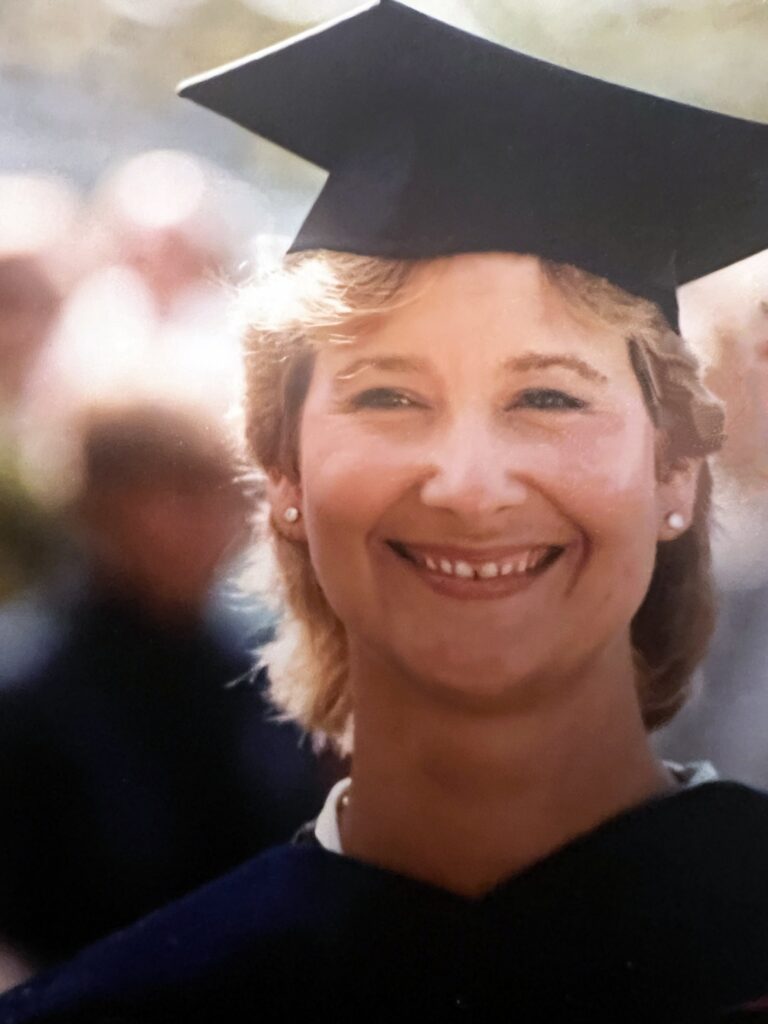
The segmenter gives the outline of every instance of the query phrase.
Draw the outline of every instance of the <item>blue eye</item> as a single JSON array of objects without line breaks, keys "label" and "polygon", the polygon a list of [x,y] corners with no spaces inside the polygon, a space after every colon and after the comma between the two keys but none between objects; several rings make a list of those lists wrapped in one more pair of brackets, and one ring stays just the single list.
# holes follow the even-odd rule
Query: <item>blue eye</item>
[{"label": "blue eye", "polygon": [[516,398],[511,407],[516,408],[524,407],[545,410],[576,410],[585,408],[587,403],[571,395],[555,389],[526,389]]},{"label": "blue eye", "polygon": [[412,408],[417,404],[404,393],[395,389],[382,387],[369,389],[357,395],[352,399],[352,403],[355,408],[382,409]]}]

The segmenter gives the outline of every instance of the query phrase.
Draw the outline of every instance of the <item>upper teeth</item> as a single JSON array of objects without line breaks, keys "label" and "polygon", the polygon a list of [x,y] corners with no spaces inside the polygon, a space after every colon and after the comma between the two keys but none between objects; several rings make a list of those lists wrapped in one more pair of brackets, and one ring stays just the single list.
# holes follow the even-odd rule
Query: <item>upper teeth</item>
[{"label": "upper teeth", "polygon": [[524,573],[534,568],[544,559],[551,549],[549,546],[541,546],[497,561],[488,560],[478,563],[474,563],[461,559],[436,558],[429,555],[422,555],[417,552],[411,552],[412,556],[429,570],[434,573],[468,579],[476,578],[485,579]]}]

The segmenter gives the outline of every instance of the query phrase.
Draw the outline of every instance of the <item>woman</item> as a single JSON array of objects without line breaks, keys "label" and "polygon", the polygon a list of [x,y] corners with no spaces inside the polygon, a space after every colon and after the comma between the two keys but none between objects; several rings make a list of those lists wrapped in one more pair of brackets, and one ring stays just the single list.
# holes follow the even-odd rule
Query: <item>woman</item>
[{"label": "woman", "polygon": [[[761,881],[768,845],[768,804],[763,794],[656,762],[645,732],[674,714],[710,631],[707,458],[720,444],[721,412],[698,384],[694,364],[674,330],[676,280],[745,254],[758,229],[739,206],[713,238],[695,231],[695,215],[738,187],[745,203],[755,162],[768,152],[764,130],[573,75],[469,37],[389,2],[185,88],[188,94],[332,169],[282,274],[252,294],[248,348],[248,442],[267,478],[270,515],[286,602],[283,634],[267,657],[276,701],[287,714],[354,754],[352,775],[294,846],[275,850],[0,1003],[6,1021],[300,1019],[309,1012],[351,1021],[405,1019],[695,1021],[724,1019],[768,990],[768,906]],[[723,165],[715,145],[728,150],[729,188],[709,171]]]}]

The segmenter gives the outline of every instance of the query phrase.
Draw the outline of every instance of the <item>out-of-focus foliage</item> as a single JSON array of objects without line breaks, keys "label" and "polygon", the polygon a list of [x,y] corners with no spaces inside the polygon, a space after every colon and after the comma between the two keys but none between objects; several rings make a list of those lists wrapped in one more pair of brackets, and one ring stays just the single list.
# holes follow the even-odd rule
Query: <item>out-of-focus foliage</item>
[{"label": "out-of-focus foliage", "polygon": [[[579,0],[410,0],[412,6],[501,40],[507,44],[593,73],[724,110],[768,120],[768,3],[764,0]],[[98,75],[98,69],[108,67],[111,75],[126,75],[147,90],[165,96],[178,79],[272,43],[355,6],[343,0],[54,0],[4,0],[0,12],[0,64],[26,66],[42,71]]]}]

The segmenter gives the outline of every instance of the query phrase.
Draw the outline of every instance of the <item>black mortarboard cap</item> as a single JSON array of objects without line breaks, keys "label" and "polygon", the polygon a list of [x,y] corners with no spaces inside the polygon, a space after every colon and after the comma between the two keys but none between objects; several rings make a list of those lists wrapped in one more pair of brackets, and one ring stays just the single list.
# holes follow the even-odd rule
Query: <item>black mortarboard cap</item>
[{"label": "black mortarboard cap", "polygon": [[392,0],[384,0],[272,48],[183,83],[179,93],[329,171],[328,179],[293,243],[292,251],[320,248],[397,258],[427,258],[462,252],[509,251],[534,254],[581,267],[659,304],[675,324],[677,286],[768,247],[768,126],[700,109],[599,80],[519,53],[437,21]]}]

